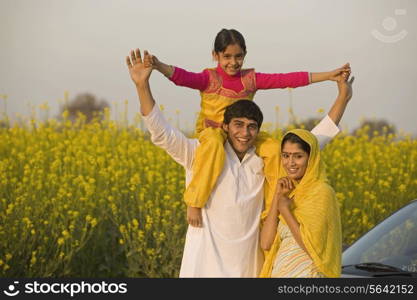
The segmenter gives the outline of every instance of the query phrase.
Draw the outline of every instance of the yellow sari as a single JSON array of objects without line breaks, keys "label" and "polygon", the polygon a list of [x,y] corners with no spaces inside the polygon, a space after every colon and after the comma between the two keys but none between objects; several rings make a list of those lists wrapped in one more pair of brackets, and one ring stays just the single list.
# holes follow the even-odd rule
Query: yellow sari
[{"label": "yellow sari", "polygon": [[[289,196],[294,196],[292,208],[292,213],[300,225],[300,230],[302,239],[309,254],[318,270],[327,277],[340,277],[341,269],[341,256],[342,240],[340,215],[339,206],[336,200],[334,191],[327,181],[324,168],[324,164],[320,158],[320,151],[317,139],[310,131],[300,129],[288,131],[298,136],[310,145],[310,152],[307,169],[304,176]],[[280,245],[280,237],[278,233],[270,250],[265,252],[265,261],[259,277],[271,277],[272,268]],[[280,160],[278,173],[280,178],[288,175],[282,165],[281,157],[281,153],[279,153]],[[266,212],[270,209],[271,201],[266,201]],[[281,222],[285,222],[281,215],[279,217]]]}]

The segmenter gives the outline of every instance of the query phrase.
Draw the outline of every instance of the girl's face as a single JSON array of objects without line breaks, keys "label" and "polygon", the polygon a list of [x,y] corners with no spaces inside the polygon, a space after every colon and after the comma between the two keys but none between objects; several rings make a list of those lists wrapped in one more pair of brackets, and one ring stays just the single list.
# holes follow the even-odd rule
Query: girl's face
[{"label": "girl's face", "polygon": [[244,60],[245,54],[241,47],[237,44],[232,44],[227,46],[224,52],[217,52],[213,51],[213,56],[225,73],[231,76],[235,75],[241,70]]},{"label": "girl's face", "polygon": [[308,164],[309,154],[302,149],[298,143],[294,143],[287,141],[283,146],[281,155],[282,159],[282,163],[287,173],[290,178],[296,181],[300,181],[303,177],[306,171]]}]

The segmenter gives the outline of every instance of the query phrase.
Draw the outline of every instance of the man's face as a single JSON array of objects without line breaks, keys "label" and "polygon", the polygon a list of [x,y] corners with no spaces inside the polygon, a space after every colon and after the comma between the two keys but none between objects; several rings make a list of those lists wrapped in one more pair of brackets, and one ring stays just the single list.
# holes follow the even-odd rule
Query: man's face
[{"label": "man's face", "polygon": [[244,118],[232,118],[229,124],[223,124],[223,128],[227,133],[229,143],[230,143],[240,160],[242,160],[248,150],[252,147],[259,132],[259,128],[257,122],[243,117]]}]

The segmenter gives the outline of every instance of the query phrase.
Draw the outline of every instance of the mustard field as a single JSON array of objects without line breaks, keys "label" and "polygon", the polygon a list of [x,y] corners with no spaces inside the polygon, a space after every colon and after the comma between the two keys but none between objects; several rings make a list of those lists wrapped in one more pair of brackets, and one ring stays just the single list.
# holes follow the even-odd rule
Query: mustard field
[{"label": "mustard field", "polygon": [[[183,168],[177,164],[162,150],[154,146],[138,124],[132,125],[120,124],[107,118],[87,124],[82,116],[73,124],[64,113],[63,121],[50,120],[46,122],[33,120],[25,124],[0,127],[0,277],[178,277],[186,229],[185,208],[182,198],[185,183]],[[401,206],[417,197],[417,140],[406,136],[386,135],[375,135],[370,139],[367,128],[363,128],[360,133],[354,136],[342,133],[323,150],[323,157],[326,163],[328,177],[336,192],[341,208],[344,243],[349,244]],[[282,136],[282,130],[276,130],[271,133],[277,137]]]}]

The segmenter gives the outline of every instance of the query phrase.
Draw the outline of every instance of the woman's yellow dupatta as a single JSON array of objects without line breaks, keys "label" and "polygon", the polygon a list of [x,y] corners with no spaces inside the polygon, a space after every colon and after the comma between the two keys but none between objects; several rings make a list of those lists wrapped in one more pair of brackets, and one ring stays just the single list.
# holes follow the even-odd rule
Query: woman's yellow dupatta
[{"label": "woman's yellow dupatta", "polygon": [[[291,193],[290,197],[294,197],[292,211],[300,226],[301,236],[310,256],[317,267],[326,277],[340,277],[341,269],[341,246],[342,240],[340,214],[339,207],[333,190],[327,182],[323,163],[320,158],[320,151],[317,139],[311,132],[301,129],[295,129],[288,132],[294,133],[310,145],[310,154],[307,169],[305,174],[301,181]],[[270,250],[265,253],[265,261],[259,277],[270,277],[273,265],[280,243],[278,232]],[[281,156],[279,154],[280,159],[279,166],[279,178],[287,176],[286,172],[282,165]],[[286,222],[280,215],[280,222]],[[269,206],[265,209],[269,212]]]}]

